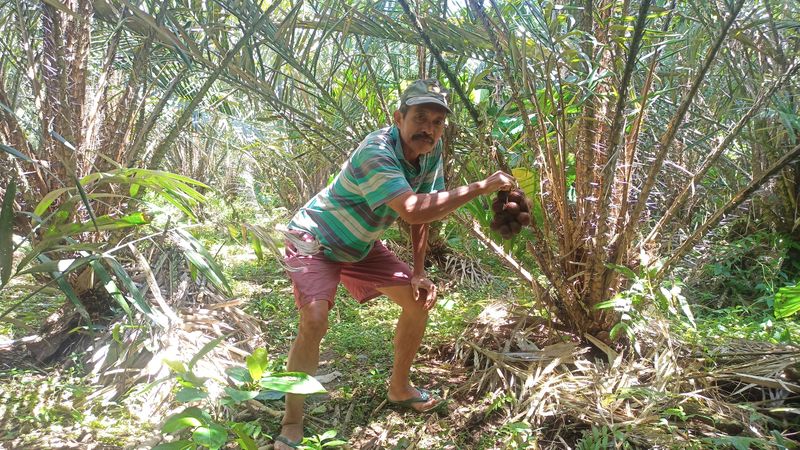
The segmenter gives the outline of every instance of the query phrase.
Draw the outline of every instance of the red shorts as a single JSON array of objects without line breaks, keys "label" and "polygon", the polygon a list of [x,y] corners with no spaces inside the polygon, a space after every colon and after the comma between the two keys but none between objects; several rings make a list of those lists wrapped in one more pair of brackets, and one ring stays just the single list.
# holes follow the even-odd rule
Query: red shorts
[{"label": "red shorts", "polygon": [[409,284],[412,276],[410,267],[384,246],[380,241],[376,242],[365,258],[357,262],[341,262],[330,260],[321,252],[311,255],[303,255],[298,253],[294,245],[287,241],[284,260],[289,266],[300,270],[287,272],[293,283],[295,300],[298,309],[314,301],[323,300],[328,301],[329,309],[333,308],[337,286],[340,282],[360,304],[383,294],[376,289],[383,287],[405,285]]}]

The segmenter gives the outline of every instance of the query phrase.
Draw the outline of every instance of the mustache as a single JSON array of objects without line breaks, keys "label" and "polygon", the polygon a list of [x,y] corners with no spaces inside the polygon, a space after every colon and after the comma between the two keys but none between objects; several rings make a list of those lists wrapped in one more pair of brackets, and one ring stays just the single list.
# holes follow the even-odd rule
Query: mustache
[{"label": "mustache", "polygon": [[430,135],[426,133],[422,132],[423,133],[417,133],[413,135],[412,136],[412,140],[425,140],[431,143],[433,143],[433,137]]}]

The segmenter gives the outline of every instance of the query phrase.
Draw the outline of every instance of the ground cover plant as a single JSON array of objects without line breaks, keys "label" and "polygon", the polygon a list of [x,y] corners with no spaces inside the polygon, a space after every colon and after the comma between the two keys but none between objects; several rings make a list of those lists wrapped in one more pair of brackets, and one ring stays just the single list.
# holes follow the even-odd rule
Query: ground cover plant
[{"label": "ground cover plant", "polygon": [[[386,301],[358,307],[341,292],[324,345],[323,365],[309,405],[306,448],[792,448],[798,439],[800,222],[800,119],[797,112],[800,63],[800,5],[791,1],[329,1],[229,2],[83,0],[0,3],[0,441],[11,448],[87,447],[258,448],[269,445],[280,420],[283,393],[315,382],[298,374],[265,387],[264,378],[281,375],[298,317],[279,255],[282,243],[274,228],[326,184],[365,134],[390,123],[400,93],[412,79],[435,77],[449,90],[453,111],[443,137],[447,186],[456,186],[501,169],[517,177],[516,201],[478,198],[432,229],[428,268],[443,290],[413,377],[449,398],[446,410],[426,417],[400,413],[384,403],[396,309]],[[387,237],[391,248],[408,260],[408,227],[401,223]]]}]

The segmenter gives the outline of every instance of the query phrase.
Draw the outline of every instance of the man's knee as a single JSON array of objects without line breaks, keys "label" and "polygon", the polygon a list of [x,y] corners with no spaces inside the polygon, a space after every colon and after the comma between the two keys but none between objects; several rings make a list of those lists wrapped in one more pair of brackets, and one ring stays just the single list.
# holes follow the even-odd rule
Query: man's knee
[{"label": "man's knee", "polygon": [[329,310],[327,301],[315,301],[302,307],[300,311],[300,315],[299,334],[306,338],[321,341],[328,329],[328,312]]},{"label": "man's knee", "polygon": [[424,308],[424,301],[412,301],[403,303],[402,309],[404,313],[412,315],[416,318],[420,320],[427,320],[429,315],[429,311]]}]

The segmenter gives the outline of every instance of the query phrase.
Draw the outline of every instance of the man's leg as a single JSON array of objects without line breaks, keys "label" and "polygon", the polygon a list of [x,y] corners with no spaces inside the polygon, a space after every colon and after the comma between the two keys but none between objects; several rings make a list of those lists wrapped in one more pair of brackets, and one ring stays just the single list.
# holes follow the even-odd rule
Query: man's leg
[{"label": "man's leg", "polygon": [[[318,300],[305,305],[299,310],[300,315],[298,335],[289,353],[286,370],[304,372],[313,376],[318,368],[320,351],[320,343],[328,328],[328,321],[329,303],[324,300]],[[302,440],[303,436],[304,395],[286,394],[286,409],[282,424],[281,434],[291,441],[296,442]],[[289,449],[287,445],[276,441],[274,449]]]},{"label": "man's leg", "polygon": [[[409,378],[410,368],[420,346],[427,325],[428,313],[423,307],[424,303],[414,301],[410,285],[395,286],[378,288],[379,291],[386,295],[403,309],[398,321],[394,341],[394,360],[393,369],[390,381],[388,396],[391,401],[398,401],[418,397],[419,393],[412,385]],[[432,399],[427,402],[414,404],[414,408],[420,411],[428,410],[437,405],[439,399]]]}]

